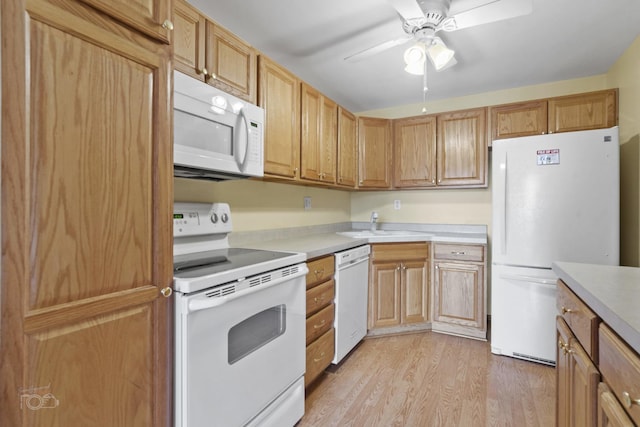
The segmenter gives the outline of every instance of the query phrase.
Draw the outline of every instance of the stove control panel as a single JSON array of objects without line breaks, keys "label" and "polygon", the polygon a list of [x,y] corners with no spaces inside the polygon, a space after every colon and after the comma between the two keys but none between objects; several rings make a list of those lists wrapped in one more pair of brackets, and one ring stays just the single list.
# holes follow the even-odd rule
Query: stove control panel
[{"label": "stove control panel", "polygon": [[189,236],[195,236],[217,234],[222,234],[226,235],[232,231],[232,225],[229,205],[225,203],[216,203],[212,204],[200,203],[178,203],[174,203],[173,224],[173,233],[174,237]]}]

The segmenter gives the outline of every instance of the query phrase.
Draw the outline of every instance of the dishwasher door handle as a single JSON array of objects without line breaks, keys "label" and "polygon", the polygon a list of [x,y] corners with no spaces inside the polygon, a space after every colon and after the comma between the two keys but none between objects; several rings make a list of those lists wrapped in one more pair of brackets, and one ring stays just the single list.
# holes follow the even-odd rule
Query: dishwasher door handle
[{"label": "dishwasher door handle", "polygon": [[364,262],[368,262],[369,258],[370,257],[365,257],[355,260],[351,261],[348,263],[337,266],[337,270],[343,270],[360,264]]}]

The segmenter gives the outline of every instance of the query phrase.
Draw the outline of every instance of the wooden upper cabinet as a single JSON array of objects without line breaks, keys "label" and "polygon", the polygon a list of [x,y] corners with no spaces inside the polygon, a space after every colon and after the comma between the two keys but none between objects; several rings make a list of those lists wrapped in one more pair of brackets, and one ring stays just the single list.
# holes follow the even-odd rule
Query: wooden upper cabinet
[{"label": "wooden upper cabinet", "polygon": [[618,124],[617,105],[617,89],[607,90],[553,98],[548,101],[549,129],[550,133],[595,129],[612,127]]},{"label": "wooden upper cabinet", "polygon": [[487,177],[486,108],[465,110],[442,114],[437,116],[437,186],[454,186],[485,187],[487,183]]},{"label": "wooden upper cabinet", "polygon": [[[0,378],[1,397],[0,426],[171,425],[172,387],[171,299],[162,297],[161,291],[168,295],[173,281],[171,219],[173,200],[171,106],[171,47],[125,25],[117,25],[84,2],[31,0],[27,2],[2,2],[2,76],[2,95],[13,107],[3,109],[2,118],[2,143],[2,213],[19,212],[2,216],[2,274]],[[19,390],[45,397],[46,409],[32,411],[22,406]],[[132,15],[129,2],[107,2]]]},{"label": "wooden upper cabinet", "polygon": [[337,104],[329,99],[313,88],[305,83],[301,83],[301,178],[328,183],[336,183],[337,126]]},{"label": "wooden upper cabinet", "polygon": [[111,16],[121,22],[139,31],[165,43],[169,43],[174,25],[172,19],[172,7],[173,0],[79,0]]},{"label": "wooden upper cabinet", "polygon": [[257,100],[257,56],[255,50],[249,45],[222,27],[210,20],[199,11],[184,0],[175,0],[174,17],[174,49],[175,69],[247,101],[255,104]]},{"label": "wooden upper cabinet", "polygon": [[177,70],[203,81],[205,80],[204,72],[205,66],[205,50],[206,18],[196,9],[184,0],[175,0],[174,7],[174,38],[173,42],[174,52],[174,68]]},{"label": "wooden upper cabinet", "polygon": [[257,82],[257,55],[253,48],[225,29],[207,20],[206,27],[206,47],[205,64],[208,71],[207,82],[225,91],[255,104],[256,100]]},{"label": "wooden upper cabinet", "polygon": [[341,107],[338,107],[338,137],[337,160],[337,185],[355,188],[357,181],[357,168],[358,164],[357,151],[357,121],[354,115]]},{"label": "wooden upper cabinet", "polygon": [[392,142],[392,124],[391,120],[375,118],[359,117],[358,122],[359,160],[359,188],[373,188],[388,189],[391,185],[391,160],[392,152],[391,148]]},{"label": "wooden upper cabinet", "polygon": [[548,130],[547,125],[547,100],[539,100],[535,101],[509,104],[490,107],[491,133],[491,140],[546,134]]},{"label": "wooden upper cabinet", "polygon": [[265,111],[264,174],[268,176],[290,179],[299,179],[298,173],[300,162],[300,82],[295,76],[279,65],[261,54],[259,58],[259,90],[258,103]]},{"label": "wooden upper cabinet", "polygon": [[405,187],[430,187],[436,185],[436,116],[419,116],[394,121],[394,187],[400,188]]}]

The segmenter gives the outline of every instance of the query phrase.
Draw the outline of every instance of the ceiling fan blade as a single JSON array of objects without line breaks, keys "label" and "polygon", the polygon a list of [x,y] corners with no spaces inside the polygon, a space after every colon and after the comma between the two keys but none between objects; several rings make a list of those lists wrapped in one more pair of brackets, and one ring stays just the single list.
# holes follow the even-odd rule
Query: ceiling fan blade
[{"label": "ceiling fan blade", "polygon": [[[483,5],[478,5],[471,9],[460,12],[447,18],[442,24],[442,28],[446,31],[453,31],[489,23],[508,19],[532,13],[532,0],[495,0],[488,3],[485,1]],[[468,0],[469,4],[474,3],[470,0]],[[479,4],[480,0],[475,2]]]},{"label": "ceiling fan blade", "polygon": [[345,61],[356,62],[366,58],[370,57],[390,48],[401,45],[413,39],[413,37],[409,35],[396,39],[387,41],[382,43],[368,48],[348,56],[344,58]]},{"label": "ceiling fan blade", "polygon": [[403,19],[406,21],[408,21],[420,19],[424,19],[424,13],[416,1],[417,0],[388,0],[389,2]]}]

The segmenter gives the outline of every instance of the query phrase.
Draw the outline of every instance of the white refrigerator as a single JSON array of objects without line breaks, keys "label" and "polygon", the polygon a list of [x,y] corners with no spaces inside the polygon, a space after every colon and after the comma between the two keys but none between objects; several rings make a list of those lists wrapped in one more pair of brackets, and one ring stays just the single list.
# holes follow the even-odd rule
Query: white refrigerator
[{"label": "white refrigerator", "polygon": [[556,277],[551,269],[553,261],[563,261],[615,265],[619,263],[619,144],[618,127],[614,128],[534,136],[492,141],[492,255],[491,278],[491,348],[494,353],[551,365],[555,364]]}]

